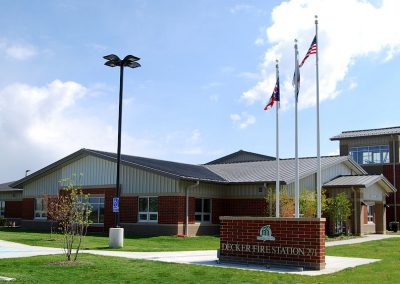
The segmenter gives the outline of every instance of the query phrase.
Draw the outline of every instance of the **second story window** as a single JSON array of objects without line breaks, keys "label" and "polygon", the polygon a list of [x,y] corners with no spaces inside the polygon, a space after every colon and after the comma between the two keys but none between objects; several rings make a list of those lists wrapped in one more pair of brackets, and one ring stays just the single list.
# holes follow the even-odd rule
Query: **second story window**
[{"label": "second story window", "polygon": [[362,165],[369,164],[381,164],[388,163],[390,162],[389,153],[389,146],[387,145],[380,145],[378,146],[353,147],[350,150],[349,155],[358,163]]}]

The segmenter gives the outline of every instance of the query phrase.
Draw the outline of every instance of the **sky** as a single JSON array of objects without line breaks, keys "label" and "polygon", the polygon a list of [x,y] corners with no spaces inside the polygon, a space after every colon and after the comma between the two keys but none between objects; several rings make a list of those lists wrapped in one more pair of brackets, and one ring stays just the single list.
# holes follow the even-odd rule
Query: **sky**
[{"label": "sky", "polygon": [[[27,170],[34,172],[82,148],[117,152],[119,69],[105,66],[103,56],[114,53],[121,57],[130,54],[140,57],[141,68],[125,69],[122,132],[122,153],[127,154],[194,164],[201,164],[242,149],[275,157],[275,109],[263,111],[275,85],[275,60],[279,60],[281,89],[280,126],[280,158],[294,157],[294,90],[291,84],[294,68],[294,39],[298,40],[300,60],[304,57],[315,34],[314,16],[318,14],[321,150],[322,156],[339,154],[339,144],[328,139],[342,131],[396,126],[400,126],[398,84],[400,60],[400,1],[312,0],[269,1],[157,0],[107,1],[103,0],[3,0],[0,36],[0,183],[21,179]],[[316,88],[315,55],[311,55],[301,69],[301,83],[298,108],[300,156],[316,156]]]}]

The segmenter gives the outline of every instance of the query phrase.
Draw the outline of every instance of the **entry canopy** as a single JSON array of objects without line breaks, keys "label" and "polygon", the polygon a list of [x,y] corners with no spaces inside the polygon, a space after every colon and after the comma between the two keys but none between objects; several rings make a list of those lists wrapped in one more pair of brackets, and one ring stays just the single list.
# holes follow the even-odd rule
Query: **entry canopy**
[{"label": "entry canopy", "polygon": [[382,175],[364,175],[340,176],[328,182],[323,185],[324,188],[348,188],[352,187],[359,188],[367,188],[376,183],[379,183],[386,192],[387,193],[396,192],[396,188]]}]

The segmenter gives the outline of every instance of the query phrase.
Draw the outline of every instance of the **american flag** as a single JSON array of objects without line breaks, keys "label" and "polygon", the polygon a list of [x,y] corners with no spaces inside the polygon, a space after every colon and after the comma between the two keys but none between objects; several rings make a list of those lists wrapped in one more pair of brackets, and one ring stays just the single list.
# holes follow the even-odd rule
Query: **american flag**
[{"label": "american flag", "polygon": [[316,35],[313,40],[307,53],[302,61],[299,66],[299,67],[303,67],[302,66],[306,60],[309,56],[309,55],[314,54],[316,54],[317,50],[317,46]]},{"label": "american flag", "polygon": [[267,110],[273,106],[275,102],[280,102],[280,97],[279,82],[279,78],[278,78],[275,85],[274,89],[269,101],[265,107],[264,110]]}]

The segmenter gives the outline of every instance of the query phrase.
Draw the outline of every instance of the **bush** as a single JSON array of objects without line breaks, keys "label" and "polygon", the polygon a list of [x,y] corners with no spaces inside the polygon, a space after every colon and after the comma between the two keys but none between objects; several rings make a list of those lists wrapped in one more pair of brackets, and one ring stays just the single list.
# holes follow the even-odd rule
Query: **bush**
[{"label": "bush", "polygon": [[0,216],[0,226],[5,226],[6,222],[6,219],[2,216]]}]

